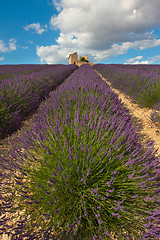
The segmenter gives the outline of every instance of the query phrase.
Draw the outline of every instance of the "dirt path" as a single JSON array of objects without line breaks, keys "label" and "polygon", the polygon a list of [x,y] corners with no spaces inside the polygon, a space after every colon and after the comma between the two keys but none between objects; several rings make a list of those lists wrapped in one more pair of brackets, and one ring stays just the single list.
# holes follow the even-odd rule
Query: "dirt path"
[{"label": "dirt path", "polygon": [[129,109],[129,113],[132,115],[133,121],[133,122],[138,124],[140,128],[139,129],[138,133],[141,135],[141,139],[142,143],[146,143],[148,141],[154,141],[154,146],[155,150],[158,149],[157,155],[159,155],[160,157],[160,128],[157,127],[150,119],[150,115],[152,111],[152,109],[144,108],[139,107],[139,105],[132,102],[129,96],[126,96],[125,94],[118,90],[112,87],[111,88],[111,83],[107,80],[100,74],[96,71],[101,77],[110,87],[119,97],[119,99],[121,99],[127,109]]}]

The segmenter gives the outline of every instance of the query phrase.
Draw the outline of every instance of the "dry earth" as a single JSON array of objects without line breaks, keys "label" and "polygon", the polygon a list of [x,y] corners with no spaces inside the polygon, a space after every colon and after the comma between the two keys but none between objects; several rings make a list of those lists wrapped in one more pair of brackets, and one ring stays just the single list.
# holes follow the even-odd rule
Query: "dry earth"
[{"label": "dry earth", "polygon": [[[111,83],[104,78],[98,73],[102,78],[120,98],[124,104],[125,107],[129,109],[129,112],[132,116],[133,122],[135,126],[139,126],[139,129],[138,134],[139,132],[141,142],[145,144],[146,142],[150,141],[154,141],[154,144],[155,150],[158,149],[157,156],[160,156],[160,127],[157,127],[149,118],[152,111],[151,109],[138,107],[138,104],[134,104],[129,97],[118,90],[111,87]],[[32,116],[28,117],[23,123],[22,127],[10,136],[14,143],[18,142],[17,141],[17,136],[18,138],[21,134],[25,135],[25,127],[27,130],[31,130],[31,127],[33,120],[37,113],[35,112]],[[8,137],[4,138],[6,139],[1,139],[0,142],[0,156],[5,157],[3,158],[9,159],[10,153],[11,153],[12,145],[11,145]],[[11,236],[10,238],[9,236],[4,234],[3,236],[0,236],[0,240],[11,240]]]}]

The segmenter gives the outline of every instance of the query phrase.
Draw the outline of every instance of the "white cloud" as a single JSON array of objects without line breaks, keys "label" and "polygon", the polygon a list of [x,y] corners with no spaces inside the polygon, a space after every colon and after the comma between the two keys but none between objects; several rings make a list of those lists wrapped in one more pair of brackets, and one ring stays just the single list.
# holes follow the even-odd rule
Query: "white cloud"
[{"label": "white cloud", "polygon": [[40,58],[41,63],[56,64],[60,63],[64,63],[68,64],[68,52],[71,51],[69,50],[74,51],[73,49],[68,50],[65,48],[61,48],[61,47],[57,45],[53,45],[51,46],[45,46],[47,47],[41,46],[42,47],[37,46],[36,51],[37,49],[37,54]]},{"label": "white cloud", "polygon": [[[148,58],[150,59],[149,60],[151,63],[155,63],[156,62],[160,63],[160,55],[157,55],[153,57]],[[153,62],[151,62],[151,61],[152,61]]]},{"label": "white cloud", "polygon": [[0,40],[0,52],[5,53],[10,52],[16,50],[16,40],[14,39],[10,39],[9,42],[9,46],[7,47],[3,40]]},{"label": "white cloud", "polygon": [[[41,60],[48,61],[48,59],[55,61],[55,57],[52,56],[57,54],[56,59],[58,60],[66,58],[66,51],[68,56],[72,51],[77,51],[81,55],[84,53],[88,54],[91,61],[97,61],[102,60],[125,53],[130,49],[138,49],[142,50],[153,47],[160,46],[160,40],[154,35],[153,28],[160,26],[160,16],[159,12],[160,6],[160,1],[158,0],[151,1],[147,0],[99,0],[97,3],[97,0],[51,0],[59,12],[57,16],[55,15],[51,17],[50,22],[51,27],[60,29],[60,35],[57,40],[57,45],[46,46],[45,49],[48,54],[43,54],[44,46],[42,46],[41,51],[37,46],[37,53]],[[52,53],[49,53],[48,49],[52,49]],[[150,33],[147,29],[151,29]]]},{"label": "white cloud", "polygon": [[47,25],[45,25],[43,29],[40,25],[40,23],[33,23],[28,25],[27,25],[23,28],[27,31],[31,30],[29,29],[35,30],[36,33],[41,34],[45,31],[47,30],[44,28],[47,28]]},{"label": "white cloud", "polygon": [[152,62],[147,60],[145,61],[143,61],[139,62],[141,61],[136,61],[133,63],[131,63],[135,65],[138,64],[151,64]]},{"label": "white cloud", "polygon": [[16,40],[14,39],[10,39],[9,42],[9,46],[10,50],[13,50],[11,51],[16,50]]},{"label": "white cloud", "polygon": [[[146,60],[140,61],[137,59],[141,59],[144,57],[142,56],[138,56],[134,58],[129,59],[123,64],[150,64],[159,63],[160,61],[160,55],[156,55],[158,56],[150,57]],[[135,61],[136,60],[138,61]]]},{"label": "white cloud", "polygon": [[60,1],[56,0],[52,0],[53,4],[58,12],[60,12],[62,9],[62,5]]},{"label": "white cloud", "polygon": [[8,48],[6,47],[4,42],[1,40],[0,41],[0,52],[4,53],[7,52],[8,52]]},{"label": "white cloud", "polygon": [[28,49],[28,46],[22,46],[22,49]]},{"label": "white cloud", "polygon": [[135,60],[142,59],[144,57],[142,56],[136,56],[138,57],[131,58],[127,60],[127,64],[133,64],[131,63],[135,62]]},{"label": "white cloud", "polygon": [[0,61],[4,60],[4,57],[0,57]]}]

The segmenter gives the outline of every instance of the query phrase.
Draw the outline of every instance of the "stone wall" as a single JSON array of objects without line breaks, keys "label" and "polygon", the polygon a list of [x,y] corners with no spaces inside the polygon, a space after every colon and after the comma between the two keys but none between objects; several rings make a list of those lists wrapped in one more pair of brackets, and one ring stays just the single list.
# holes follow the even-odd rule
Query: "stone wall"
[{"label": "stone wall", "polygon": [[74,53],[69,55],[69,64],[77,64],[77,52]]},{"label": "stone wall", "polygon": [[87,61],[88,59],[88,55],[85,55],[84,57]]}]

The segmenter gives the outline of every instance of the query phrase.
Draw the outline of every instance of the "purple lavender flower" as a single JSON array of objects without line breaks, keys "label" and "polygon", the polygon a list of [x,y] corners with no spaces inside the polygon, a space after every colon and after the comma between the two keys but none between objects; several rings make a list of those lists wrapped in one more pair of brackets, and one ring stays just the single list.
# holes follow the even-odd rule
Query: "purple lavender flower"
[{"label": "purple lavender flower", "polygon": [[66,175],[65,175],[63,171],[63,178],[67,179]]},{"label": "purple lavender flower", "polygon": [[96,189],[92,189],[91,192],[93,194],[98,192],[98,190]]},{"label": "purple lavender flower", "polygon": [[103,220],[102,219],[98,219],[98,223],[100,226],[103,222]]},{"label": "purple lavender flower", "polygon": [[96,216],[94,217],[99,218],[100,214],[99,216],[99,213],[94,215]]},{"label": "purple lavender flower", "polygon": [[107,229],[105,229],[105,232],[107,236],[111,236],[110,235]]},{"label": "purple lavender flower", "polygon": [[90,167],[87,171],[87,176],[90,174],[91,170],[91,169]]},{"label": "purple lavender flower", "polygon": [[110,190],[107,190],[111,193],[114,192],[114,188]]},{"label": "purple lavender flower", "polygon": [[97,206],[97,209],[101,209],[101,206]]},{"label": "purple lavender flower", "polygon": [[135,174],[135,169],[132,174],[128,176],[129,180],[131,177],[132,179]]}]

